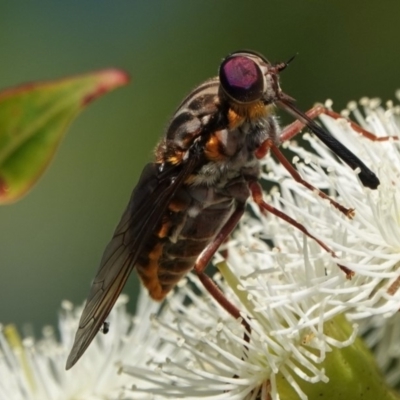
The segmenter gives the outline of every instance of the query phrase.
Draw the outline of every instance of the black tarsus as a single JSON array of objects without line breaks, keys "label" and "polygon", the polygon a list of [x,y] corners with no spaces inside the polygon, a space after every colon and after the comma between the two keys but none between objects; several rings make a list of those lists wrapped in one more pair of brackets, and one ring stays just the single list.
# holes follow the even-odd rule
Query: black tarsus
[{"label": "black tarsus", "polygon": [[378,178],[360,159],[322,127],[304,113],[297,109],[294,105],[292,99],[283,95],[283,97],[279,99],[279,103],[283,104],[284,108],[304,124],[329,148],[349,166],[352,170],[360,169],[360,173],[358,175],[363,185],[368,188],[375,189],[379,186],[380,182]]}]

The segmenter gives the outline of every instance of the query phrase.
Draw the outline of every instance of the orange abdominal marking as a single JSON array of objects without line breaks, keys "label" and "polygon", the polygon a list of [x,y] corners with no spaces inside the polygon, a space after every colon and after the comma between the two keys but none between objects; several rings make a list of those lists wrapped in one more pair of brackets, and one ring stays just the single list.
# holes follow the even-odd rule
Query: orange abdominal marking
[{"label": "orange abdominal marking", "polygon": [[186,210],[188,206],[188,203],[184,201],[178,201],[180,200],[175,198],[169,203],[168,208],[170,211],[175,212],[180,212]]},{"label": "orange abdominal marking", "polygon": [[170,227],[171,227],[171,221],[169,220],[167,220],[163,222],[161,227],[157,233],[157,236],[160,238],[164,238],[168,236]]},{"label": "orange abdominal marking", "polygon": [[137,265],[137,271],[144,285],[148,290],[151,297],[155,300],[161,301],[165,296],[163,292],[158,278],[159,260],[162,254],[163,248],[163,243],[157,243],[153,249],[148,255],[149,261],[146,266]]},{"label": "orange abdominal marking", "polygon": [[208,160],[213,161],[221,161],[227,158],[226,157],[226,156],[221,150],[223,147],[218,139],[215,134],[210,137],[210,138],[205,145],[205,147],[204,152]]}]

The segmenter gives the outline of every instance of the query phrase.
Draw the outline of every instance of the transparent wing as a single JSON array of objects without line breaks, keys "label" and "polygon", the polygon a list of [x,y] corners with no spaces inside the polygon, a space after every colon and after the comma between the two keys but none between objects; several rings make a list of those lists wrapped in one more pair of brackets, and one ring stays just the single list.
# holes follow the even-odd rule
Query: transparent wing
[{"label": "transparent wing", "polygon": [[198,157],[191,157],[180,166],[169,166],[161,170],[158,164],[148,164],[144,169],[140,179],[132,194],[130,201],[118,225],[110,242],[105,249],[97,274],[92,284],[86,304],[82,313],[72,349],[69,355],[66,365],[67,371],[75,364],[85,351],[101,327],[113,307],[129,276],[136,262],[141,250],[153,232],[174,194],[193,171],[198,161]]}]

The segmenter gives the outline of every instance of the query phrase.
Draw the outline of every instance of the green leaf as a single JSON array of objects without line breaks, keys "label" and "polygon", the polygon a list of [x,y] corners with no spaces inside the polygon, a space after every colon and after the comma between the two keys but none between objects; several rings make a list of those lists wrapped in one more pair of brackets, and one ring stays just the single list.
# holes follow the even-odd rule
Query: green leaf
[{"label": "green leaf", "polygon": [[[277,377],[277,387],[282,400],[296,400],[300,397],[293,390],[294,381],[307,394],[308,399],[328,400],[346,400],[351,399],[374,400],[399,400],[400,396],[386,383],[383,374],[379,370],[373,355],[362,339],[358,337],[351,345],[341,348],[332,346],[331,351],[326,354],[326,359],[318,366],[324,368],[326,374],[329,378],[329,382],[315,382],[304,380],[295,375],[293,382],[288,382],[281,372]],[[324,334],[340,342],[347,340],[351,335],[354,328],[344,315],[338,315],[324,323]],[[314,352],[318,358],[318,352],[309,346],[308,351]],[[301,371],[302,365],[297,365]]]},{"label": "green leaf", "polygon": [[10,203],[19,199],[28,192],[44,171],[52,159],[69,125],[79,112],[95,99],[112,90],[128,83],[129,79],[126,73],[115,69],[109,69],[54,81],[29,84],[0,92],[0,204]]}]

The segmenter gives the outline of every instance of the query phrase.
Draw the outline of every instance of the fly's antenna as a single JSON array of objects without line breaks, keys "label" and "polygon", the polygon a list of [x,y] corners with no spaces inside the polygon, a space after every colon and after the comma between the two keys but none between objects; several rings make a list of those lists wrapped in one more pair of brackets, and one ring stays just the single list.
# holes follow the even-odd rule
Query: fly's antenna
[{"label": "fly's antenna", "polygon": [[280,72],[287,68],[288,67],[290,63],[294,60],[299,53],[295,53],[287,62],[283,62],[276,65],[276,69]]}]

